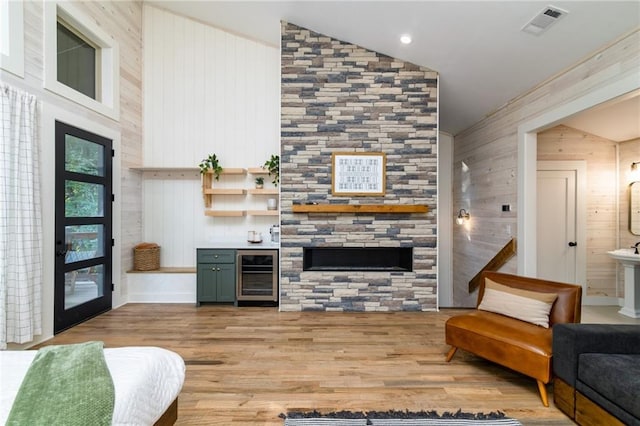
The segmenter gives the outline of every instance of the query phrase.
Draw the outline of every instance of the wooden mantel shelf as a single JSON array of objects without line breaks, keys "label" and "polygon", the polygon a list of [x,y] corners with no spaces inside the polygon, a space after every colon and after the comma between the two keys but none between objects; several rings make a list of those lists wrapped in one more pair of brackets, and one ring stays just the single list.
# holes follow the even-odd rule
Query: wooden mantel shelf
[{"label": "wooden mantel shelf", "polygon": [[428,206],[424,205],[396,205],[374,204],[294,204],[292,207],[292,213],[386,213],[395,214],[418,213],[428,213]]}]

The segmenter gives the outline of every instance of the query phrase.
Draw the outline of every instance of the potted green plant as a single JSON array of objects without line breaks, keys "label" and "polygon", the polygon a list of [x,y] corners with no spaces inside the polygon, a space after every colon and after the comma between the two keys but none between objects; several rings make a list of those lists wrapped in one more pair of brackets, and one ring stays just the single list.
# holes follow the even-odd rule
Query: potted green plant
[{"label": "potted green plant", "polygon": [[255,180],[255,188],[258,189],[262,189],[264,184],[264,178],[262,177],[257,177]]},{"label": "potted green plant", "polygon": [[272,154],[270,159],[265,162],[264,167],[269,171],[269,175],[273,178],[272,182],[274,186],[278,186],[279,182],[279,169],[280,159],[279,155]]},{"label": "potted green plant", "polygon": [[214,174],[216,180],[219,180],[219,177],[223,170],[219,160],[215,154],[210,154],[207,158],[203,159],[199,166],[201,174],[205,174],[210,170],[212,170]]}]

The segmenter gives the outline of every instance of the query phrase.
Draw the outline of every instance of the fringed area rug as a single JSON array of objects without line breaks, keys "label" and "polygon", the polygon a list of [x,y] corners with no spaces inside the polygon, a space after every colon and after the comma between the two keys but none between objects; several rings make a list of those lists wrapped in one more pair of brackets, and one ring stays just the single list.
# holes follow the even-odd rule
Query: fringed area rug
[{"label": "fringed area rug", "polygon": [[422,411],[416,412],[391,410],[382,412],[377,411],[361,412],[340,411],[340,412],[321,413],[317,411],[305,412],[290,412],[279,416],[284,419],[284,426],[362,426],[366,425],[383,426],[494,426],[523,426],[519,421],[505,416],[503,412],[477,413],[466,413],[459,410],[454,413],[446,412],[439,414],[434,411]]}]

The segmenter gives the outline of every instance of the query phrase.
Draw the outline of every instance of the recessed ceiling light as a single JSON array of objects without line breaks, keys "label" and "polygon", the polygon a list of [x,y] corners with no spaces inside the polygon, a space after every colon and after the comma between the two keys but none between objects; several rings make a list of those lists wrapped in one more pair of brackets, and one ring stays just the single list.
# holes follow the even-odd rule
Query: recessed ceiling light
[{"label": "recessed ceiling light", "polygon": [[412,41],[412,39],[410,35],[404,34],[406,35],[402,35],[400,38],[401,43],[406,44],[410,44]]}]

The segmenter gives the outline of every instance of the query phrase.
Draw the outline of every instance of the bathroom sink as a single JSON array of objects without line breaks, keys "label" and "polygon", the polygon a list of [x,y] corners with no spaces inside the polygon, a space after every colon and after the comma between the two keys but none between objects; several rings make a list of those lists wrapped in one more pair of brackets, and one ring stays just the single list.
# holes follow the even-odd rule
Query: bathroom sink
[{"label": "bathroom sink", "polygon": [[640,254],[635,254],[635,249],[631,248],[622,248],[616,250],[607,252],[611,257],[615,259],[624,263],[629,263],[640,264]]},{"label": "bathroom sink", "polygon": [[635,254],[635,248],[623,248],[607,252],[610,256],[620,262],[624,269],[624,305],[618,313],[634,318],[640,318],[640,254]]}]

